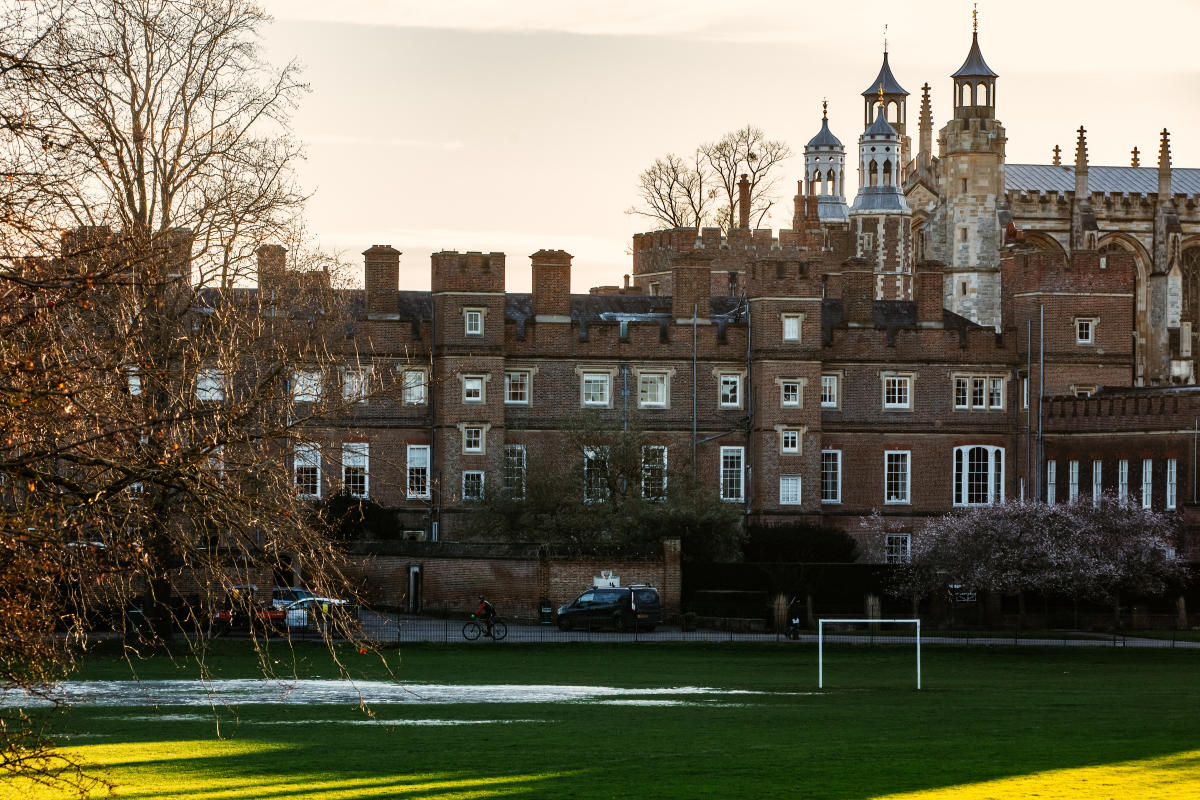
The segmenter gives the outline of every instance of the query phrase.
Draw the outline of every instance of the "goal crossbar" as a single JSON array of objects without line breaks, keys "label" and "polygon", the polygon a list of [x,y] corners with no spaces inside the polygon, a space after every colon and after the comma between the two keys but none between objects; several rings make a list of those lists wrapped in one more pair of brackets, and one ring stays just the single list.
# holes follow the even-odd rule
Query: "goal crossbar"
[{"label": "goal crossbar", "polygon": [[838,624],[851,623],[862,624],[893,623],[901,623],[916,624],[916,689],[921,690],[921,639],[920,635],[921,623],[919,619],[847,619],[843,618],[831,619],[818,619],[818,656],[819,684],[818,688],[823,689],[823,646],[824,642],[823,627],[825,623]]}]

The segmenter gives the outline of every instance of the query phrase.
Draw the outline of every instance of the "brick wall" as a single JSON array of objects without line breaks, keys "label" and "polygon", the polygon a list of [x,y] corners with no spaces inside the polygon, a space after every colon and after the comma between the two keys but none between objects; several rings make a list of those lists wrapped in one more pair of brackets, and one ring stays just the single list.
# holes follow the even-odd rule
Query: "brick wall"
[{"label": "brick wall", "polygon": [[424,543],[387,542],[361,543],[352,555],[349,573],[362,586],[366,603],[377,607],[410,610],[410,569],[420,568],[420,611],[442,614],[468,614],[476,608],[480,594],[488,598],[506,618],[529,621],[536,620],[541,598],[548,598],[554,608],[567,603],[592,584],[602,570],[611,570],[624,586],[640,582],[658,587],[666,613],[678,613],[680,602],[680,553],[678,540],[666,540],[660,551],[635,556],[616,552],[608,555],[583,556],[558,553],[535,545],[471,544],[435,545]]}]

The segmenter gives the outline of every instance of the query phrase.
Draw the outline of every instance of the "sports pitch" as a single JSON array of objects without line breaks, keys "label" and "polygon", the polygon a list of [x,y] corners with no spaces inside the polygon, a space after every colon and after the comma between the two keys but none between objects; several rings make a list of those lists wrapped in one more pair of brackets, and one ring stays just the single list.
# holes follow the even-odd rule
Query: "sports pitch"
[{"label": "sports pitch", "polygon": [[[70,753],[106,767],[118,798],[453,798],[528,797],[561,798],[1030,798],[1196,798],[1200,790],[1200,652],[1179,650],[926,647],[923,653],[924,689],[916,692],[912,646],[845,646],[826,649],[825,691],[817,691],[817,648],[807,645],[581,645],[413,646],[388,654],[401,694],[384,698],[370,681],[392,682],[378,659],[351,651],[342,654],[363,695],[383,698],[364,712],[353,703],[356,694],[319,693],[338,672],[319,644],[272,652],[271,661],[281,680],[270,698],[243,691],[255,668],[243,643],[221,641],[207,659],[216,687],[241,687],[212,706],[195,690],[192,706],[153,692],[172,685],[186,696],[189,685],[149,683],[195,679],[195,664],[161,656],[135,664],[143,686],[161,705],[124,705],[119,692],[110,704],[82,703],[48,720]],[[113,657],[94,656],[76,677],[88,681],[129,680],[129,667]],[[0,798],[67,797],[11,781],[0,784]]]}]

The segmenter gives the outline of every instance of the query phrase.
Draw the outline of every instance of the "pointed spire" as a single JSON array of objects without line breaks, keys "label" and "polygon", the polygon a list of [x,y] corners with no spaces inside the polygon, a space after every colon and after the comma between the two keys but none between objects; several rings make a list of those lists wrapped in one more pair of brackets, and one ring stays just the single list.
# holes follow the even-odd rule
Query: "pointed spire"
[{"label": "pointed spire", "polygon": [[1081,125],[1078,131],[1075,165],[1075,197],[1077,202],[1086,201],[1089,195],[1088,184],[1088,159],[1085,127]]},{"label": "pointed spire", "polygon": [[1139,148],[1135,146],[1131,152],[1131,167],[1136,168],[1140,167],[1140,153]]},{"label": "pointed spire", "polygon": [[973,32],[972,45],[967,57],[962,66],[951,77],[955,78],[964,77],[989,77],[994,78],[999,76],[986,63],[979,48],[978,37],[978,15],[977,6],[973,11]]},{"label": "pointed spire", "polygon": [[910,94],[902,87],[898,83],[891,71],[888,58],[888,53],[885,49],[882,66],[879,73],[869,87],[862,92],[862,97],[873,97],[877,92],[878,85],[882,84],[887,95],[906,95]]},{"label": "pointed spire", "polygon": [[1061,148],[1056,144],[1053,149],[1053,157],[1052,164],[1055,166],[1061,166]]},{"label": "pointed spire", "polygon": [[1169,200],[1172,194],[1171,183],[1171,161],[1169,132],[1165,127],[1161,133],[1161,139],[1158,168],[1158,196],[1160,200]]},{"label": "pointed spire", "polygon": [[922,96],[919,117],[919,134],[918,153],[921,165],[927,166],[931,163],[932,149],[932,136],[933,120],[931,107],[930,90],[930,85],[926,82],[921,88]]},{"label": "pointed spire", "polygon": [[821,127],[818,133],[807,143],[806,148],[827,147],[842,148],[844,144],[829,130],[827,112],[828,104],[828,100],[823,100],[822,103],[823,110]]}]

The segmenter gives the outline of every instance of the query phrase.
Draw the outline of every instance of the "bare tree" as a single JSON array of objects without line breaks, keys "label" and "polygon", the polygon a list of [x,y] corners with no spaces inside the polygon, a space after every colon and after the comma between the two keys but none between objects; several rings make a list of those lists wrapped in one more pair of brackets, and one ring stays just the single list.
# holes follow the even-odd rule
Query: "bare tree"
[{"label": "bare tree", "polygon": [[720,226],[725,232],[735,227],[738,216],[738,183],[742,174],[746,174],[750,185],[750,213],[751,227],[759,227],[774,205],[778,178],[776,167],[793,154],[785,141],[769,140],[761,129],[748,125],[724,135],[720,140],[702,146],[704,157],[720,187],[725,203],[716,211]]},{"label": "bare tree", "polygon": [[658,159],[638,176],[640,204],[629,209],[627,213],[646,216],[672,228],[687,227],[701,227],[712,224],[714,207],[719,195],[701,149],[697,149],[690,162],[672,153]]},{"label": "bare tree", "polygon": [[727,232],[735,226],[738,215],[738,183],[742,174],[747,174],[751,192],[750,218],[753,228],[761,225],[773,208],[778,181],[777,166],[792,155],[790,148],[782,141],[768,139],[761,129],[747,125],[697,148],[690,161],[671,153],[657,160],[638,176],[639,203],[626,212],[649,217],[668,227],[698,227],[714,225]]},{"label": "bare tree", "polygon": [[[303,90],[293,65],[272,72],[260,59],[255,42],[264,14],[249,0],[98,0],[58,2],[25,4],[0,27],[0,181],[0,507],[0,690],[40,691],[70,668],[76,647],[97,624],[115,626],[131,648],[181,632],[195,648],[204,648],[214,606],[239,601],[246,616],[255,611],[232,587],[269,579],[279,563],[301,564],[307,582],[318,594],[347,596],[340,553],[314,522],[309,498],[330,441],[321,421],[346,415],[348,375],[370,392],[367,367],[345,330],[348,308],[328,259],[303,247],[302,202],[290,169],[300,150],[285,133],[290,109]],[[0,708],[0,771],[86,788],[86,777],[49,747],[43,733],[17,710]],[[305,271],[282,269],[283,250],[268,251],[258,290],[249,285],[263,241],[286,242]],[[345,636],[357,636],[351,619],[335,619]],[[144,613],[146,626],[133,626],[130,608]]]}]

